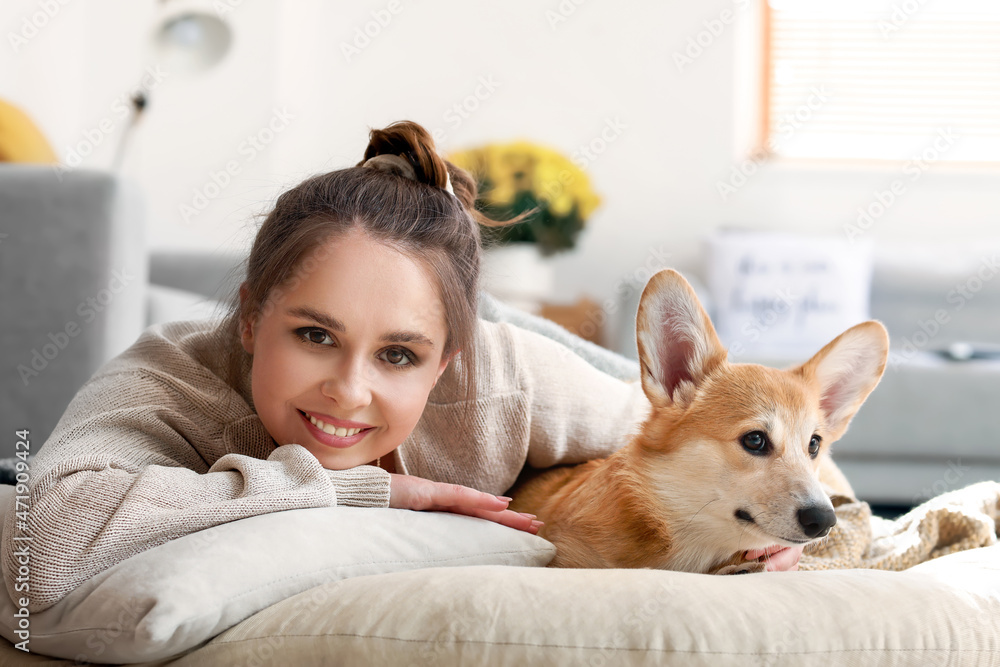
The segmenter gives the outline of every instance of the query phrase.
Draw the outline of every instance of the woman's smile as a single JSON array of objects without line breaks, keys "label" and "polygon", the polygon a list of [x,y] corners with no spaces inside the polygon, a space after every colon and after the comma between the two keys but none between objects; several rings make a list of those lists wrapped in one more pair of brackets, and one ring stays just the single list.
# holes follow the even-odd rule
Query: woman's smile
[{"label": "woman's smile", "polygon": [[299,409],[299,412],[313,437],[323,444],[333,447],[340,448],[350,447],[359,442],[375,428],[369,425],[343,420],[338,420],[325,415],[320,415],[321,419],[314,414]]}]

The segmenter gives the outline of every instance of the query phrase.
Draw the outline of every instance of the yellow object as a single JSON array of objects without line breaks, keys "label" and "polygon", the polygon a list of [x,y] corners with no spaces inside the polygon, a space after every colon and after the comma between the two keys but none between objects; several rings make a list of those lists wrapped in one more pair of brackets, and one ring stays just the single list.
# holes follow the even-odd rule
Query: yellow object
[{"label": "yellow object", "polygon": [[531,191],[538,201],[546,203],[555,217],[569,216],[575,204],[579,216],[585,222],[600,203],[600,197],[593,192],[588,176],[575,164],[557,151],[525,141],[518,141],[507,144],[491,144],[481,148],[455,152],[448,156],[449,160],[458,166],[486,179],[492,187],[485,195],[487,201],[494,205],[509,205],[520,191]]},{"label": "yellow object", "polygon": [[0,162],[9,162],[58,164],[59,160],[46,138],[26,114],[18,108],[0,99]]}]

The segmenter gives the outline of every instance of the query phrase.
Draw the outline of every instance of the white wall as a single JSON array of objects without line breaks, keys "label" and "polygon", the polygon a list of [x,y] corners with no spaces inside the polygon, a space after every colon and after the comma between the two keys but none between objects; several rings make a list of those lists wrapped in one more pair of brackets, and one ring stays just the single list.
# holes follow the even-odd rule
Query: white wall
[{"label": "white wall", "polygon": [[[442,131],[441,151],[497,140],[528,138],[572,153],[599,137],[610,119],[626,127],[587,168],[604,201],[583,236],[578,252],[557,258],[559,296],[568,300],[581,293],[607,299],[618,282],[666,251],[681,266],[698,255],[703,235],[723,224],[838,234],[901,173],[902,164],[806,167],[775,163],[764,165],[724,202],[716,189],[744,159],[740,152],[753,123],[752,10],[732,1],[628,3],[514,0],[502,3],[367,0],[362,2],[233,0],[234,50],[218,68],[200,77],[169,76],[152,94],[149,112],[137,131],[124,170],[144,187],[149,203],[149,239],[155,247],[243,248],[250,239],[252,219],[276,193],[311,173],[354,164],[362,156],[368,130],[405,117]],[[62,155],[142,73],[147,26],[156,18],[153,1],[70,0],[55,18],[16,55],[8,43],[0,51],[0,94],[33,112]],[[875,240],[967,240],[999,235],[1000,171],[949,169],[935,164],[866,233]],[[197,215],[185,221],[180,206],[192,205],[230,161],[241,170]],[[294,116],[265,149],[250,156],[243,142],[269,125],[276,108]],[[350,62],[341,50],[376,12],[392,18]],[[483,79],[499,83],[456,128],[445,114],[475,92]],[[42,0],[4,0],[0,25],[13,32]],[[680,72],[673,57],[699,36],[710,45]],[[707,40],[707,25],[730,10],[738,20]],[[85,164],[99,168],[110,164],[110,141]],[[561,8],[571,15],[552,25]]]}]

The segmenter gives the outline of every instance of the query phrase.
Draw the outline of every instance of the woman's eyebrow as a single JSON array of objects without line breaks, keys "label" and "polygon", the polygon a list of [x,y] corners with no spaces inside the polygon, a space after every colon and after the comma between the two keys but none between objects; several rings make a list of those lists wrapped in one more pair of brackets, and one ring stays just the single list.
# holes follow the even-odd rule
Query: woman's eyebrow
[{"label": "woman's eyebrow", "polygon": [[[307,306],[299,306],[285,310],[288,315],[313,320],[334,331],[345,334],[346,328],[341,321],[332,316]],[[397,343],[407,343],[423,345],[433,348],[434,342],[422,333],[410,331],[398,331],[385,334],[379,339],[384,342]]]}]

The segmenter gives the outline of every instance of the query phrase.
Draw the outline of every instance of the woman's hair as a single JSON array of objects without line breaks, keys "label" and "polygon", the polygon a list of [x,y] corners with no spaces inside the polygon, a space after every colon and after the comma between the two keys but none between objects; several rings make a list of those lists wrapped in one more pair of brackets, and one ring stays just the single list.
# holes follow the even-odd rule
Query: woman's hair
[{"label": "woman's hair", "polygon": [[[241,301],[238,292],[232,296],[224,326],[236,340],[226,347],[231,353],[226,365],[229,385],[237,386],[237,378],[248,369],[249,357],[238,341],[241,321],[250,322],[279,305],[284,296],[323,261],[322,247],[354,228],[422,263],[436,280],[448,332],[443,355],[461,351],[461,367],[468,400],[475,396],[475,346],[481,253],[479,225],[494,226],[502,224],[483,215],[475,206],[479,190],[474,177],[437,155],[432,138],[422,126],[409,121],[400,121],[380,130],[373,129],[362,161],[355,166],[312,177],[280,195],[259,229],[245,266],[246,298]],[[405,159],[413,169],[411,174],[361,166],[375,155],[397,155]],[[454,196],[444,189],[450,178]]]}]

